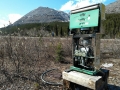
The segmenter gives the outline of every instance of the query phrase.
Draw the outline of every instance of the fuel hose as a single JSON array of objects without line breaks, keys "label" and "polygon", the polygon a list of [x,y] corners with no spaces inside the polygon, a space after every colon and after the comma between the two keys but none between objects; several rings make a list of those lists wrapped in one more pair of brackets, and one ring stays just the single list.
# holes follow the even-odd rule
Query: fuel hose
[{"label": "fuel hose", "polygon": [[47,70],[41,74],[41,80],[46,84],[52,85],[55,86],[59,86],[64,85],[62,83],[54,82],[50,81],[52,82],[49,81],[46,81],[43,77],[49,72],[53,71],[54,70],[58,70],[56,69],[49,69],[51,70]]}]

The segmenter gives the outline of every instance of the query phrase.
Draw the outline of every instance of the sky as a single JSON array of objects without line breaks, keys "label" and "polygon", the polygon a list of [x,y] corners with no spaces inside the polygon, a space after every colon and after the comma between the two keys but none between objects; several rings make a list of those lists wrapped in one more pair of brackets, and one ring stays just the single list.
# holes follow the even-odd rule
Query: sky
[{"label": "sky", "polygon": [[117,1],[115,0],[0,0],[0,28],[3,27],[4,27],[10,24],[11,23],[13,23],[19,19],[26,14],[35,9],[41,6],[43,7],[47,7],[52,8],[56,10],[65,11],[63,12],[68,12],[73,9],[78,7],[82,7],[93,4],[98,3],[102,3],[106,5],[110,4],[111,3]]}]

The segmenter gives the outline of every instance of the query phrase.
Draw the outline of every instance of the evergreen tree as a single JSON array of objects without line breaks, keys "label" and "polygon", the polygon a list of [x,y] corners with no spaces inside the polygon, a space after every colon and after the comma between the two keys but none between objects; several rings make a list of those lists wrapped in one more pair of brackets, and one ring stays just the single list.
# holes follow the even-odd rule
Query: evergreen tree
[{"label": "evergreen tree", "polygon": [[56,24],[55,31],[57,37],[58,35],[58,28]]},{"label": "evergreen tree", "polygon": [[60,34],[61,38],[63,35],[63,31],[61,26]]},{"label": "evergreen tree", "polygon": [[67,30],[67,36],[69,36],[70,30],[68,25]]}]

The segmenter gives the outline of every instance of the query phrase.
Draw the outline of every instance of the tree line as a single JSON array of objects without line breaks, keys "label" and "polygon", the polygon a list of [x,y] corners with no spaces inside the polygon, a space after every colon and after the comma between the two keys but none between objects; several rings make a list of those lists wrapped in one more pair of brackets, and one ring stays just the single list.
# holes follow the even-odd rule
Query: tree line
[{"label": "tree line", "polygon": [[31,23],[19,25],[10,25],[6,27],[2,28],[1,29],[1,35],[8,35],[8,34],[12,35],[16,35],[20,34],[22,36],[31,36],[31,35],[27,33],[29,32],[33,33],[33,32],[36,34],[32,36],[40,36],[38,35],[42,33],[40,32],[41,30],[45,32],[44,33],[54,34],[52,35],[54,36],[58,36],[63,37],[64,36],[68,36],[69,28],[69,22],[51,22],[49,23]]},{"label": "tree line", "polygon": [[106,14],[106,20],[103,21],[103,25],[105,32],[106,33],[102,36],[105,38],[120,38],[120,14],[119,13],[117,14]]}]

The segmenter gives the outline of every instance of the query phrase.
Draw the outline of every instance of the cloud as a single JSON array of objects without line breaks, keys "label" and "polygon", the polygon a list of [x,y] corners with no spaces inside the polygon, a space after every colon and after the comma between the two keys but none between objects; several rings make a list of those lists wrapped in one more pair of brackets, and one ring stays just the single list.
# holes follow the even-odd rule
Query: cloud
[{"label": "cloud", "polygon": [[9,23],[9,22],[3,19],[0,19],[0,28],[1,28],[8,25]]},{"label": "cloud", "polygon": [[1,18],[0,16],[0,28],[6,26],[7,26],[11,23],[12,24],[13,23],[22,17],[22,15],[18,14],[10,14],[5,17],[3,17]]},{"label": "cloud", "polygon": [[62,11],[66,11],[71,9],[74,3],[74,1],[69,1],[63,5],[62,6],[60,9]]},{"label": "cloud", "polygon": [[13,23],[22,17],[22,15],[18,14],[9,14],[8,17],[9,17],[9,21],[12,23]]},{"label": "cloud", "polygon": [[60,10],[63,11],[69,11],[76,8],[80,8],[86,6],[98,3],[103,3],[107,0],[69,0],[68,2],[61,6]]}]

